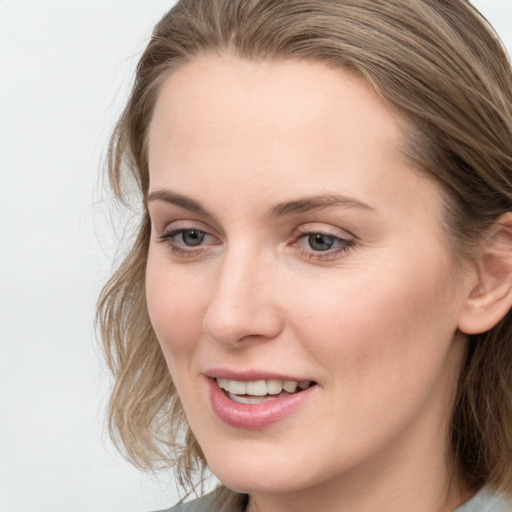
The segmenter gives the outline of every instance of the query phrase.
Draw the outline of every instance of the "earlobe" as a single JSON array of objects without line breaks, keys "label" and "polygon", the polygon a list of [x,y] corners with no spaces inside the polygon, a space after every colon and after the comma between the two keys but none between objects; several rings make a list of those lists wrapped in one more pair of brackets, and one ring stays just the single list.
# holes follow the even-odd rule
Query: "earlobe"
[{"label": "earlobe", "polygon": [[483,333],[491,329],[502,320],[512,306],[512,211],[500,217],[490,230],[476,265],[477,283],[470,291],[459,317],[458,329],[462,332],[470,335]]}]

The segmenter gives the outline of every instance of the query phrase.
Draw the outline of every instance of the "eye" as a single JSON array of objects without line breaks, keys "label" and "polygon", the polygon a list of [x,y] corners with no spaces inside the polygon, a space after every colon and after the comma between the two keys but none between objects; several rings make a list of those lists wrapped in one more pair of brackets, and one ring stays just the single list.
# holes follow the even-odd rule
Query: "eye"
[{"label": "eye", "polygon": [[195,247],[201,245],[205,238],[206,233],[198,230],[193,229],[191,230],[184,230],[176,235],[180,241],[184,243],[184,245],[191,247]]},{"label": "eye", "polygon": [[299,236],[297,236],[295,243],[292,245],[300,249],[300,255],[305,258],[309,259],[324,260],[329,260],[336,259],[349,250],[354,244],[354,239],[341,237],[333,234],[303,227],[299,231]]},{"label": "eye", "polygon": [[173,254],[180,256],[189,256],[198,255],[208,248],[208,246],[217,245],[218,241],[216,238],[205,231],[195,228],[189,228],[177,226],[173,229],[170,229],[162,235],[158,236],[159,241],[165,243],[170,249]]},{"label": "eye", "polygon": [[316,251],[326,251],[332,248],[336,243],[336,237],[320,233],[314,233],[316,234],[311,234],[307,236],[307,242],[310,247]]}]

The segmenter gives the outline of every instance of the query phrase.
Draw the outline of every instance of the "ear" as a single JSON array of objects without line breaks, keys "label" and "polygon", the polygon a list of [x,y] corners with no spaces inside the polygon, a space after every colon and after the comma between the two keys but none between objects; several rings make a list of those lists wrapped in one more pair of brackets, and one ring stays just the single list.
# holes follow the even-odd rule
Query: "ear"
[{"label": "ear", "polygon": [[489,330],[502,320],[512,306],[512,212],[508,212],[500,217],[490,230],[479,257],[475,264],[476,284],[472,287],[459,316],[458,328],[462,332],[468,334],[479,334]]}]

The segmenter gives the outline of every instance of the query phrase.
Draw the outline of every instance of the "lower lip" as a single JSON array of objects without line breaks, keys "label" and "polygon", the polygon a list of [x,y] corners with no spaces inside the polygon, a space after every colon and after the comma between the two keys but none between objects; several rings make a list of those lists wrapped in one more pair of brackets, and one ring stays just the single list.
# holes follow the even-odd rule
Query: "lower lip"
[{"label": "lower lip", "polygon": [[248,429],[262,429],[281,421],[300,408],[311,395],[316,385],[310,387],[300,392],[286,396],[279,396],[272,400],[266,401],[259,404],[244,404],[236,402],[228,398],[225,393],[218,385],[214,379],[208,378],[208,383],[210,387],[210,398],[213,410],[222,421],[234,427]]}]

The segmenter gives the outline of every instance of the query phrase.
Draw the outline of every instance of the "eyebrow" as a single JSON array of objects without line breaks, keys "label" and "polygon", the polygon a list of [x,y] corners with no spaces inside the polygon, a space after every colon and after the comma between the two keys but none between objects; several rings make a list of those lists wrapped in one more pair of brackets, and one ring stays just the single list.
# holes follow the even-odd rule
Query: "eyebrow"
[{"label": "eyebrow", "polygon": [[[304,213],[334,206],[339,206],[347,208],[357,208],[370,211],[375,211],[375,208],[357,199],[341,195],[333,194],[310,196],[280,203],[270,209],[270,216],[275,217]],[[161,201],[178,206],[195,213],[212,218],[214,217],[211,213],[206,210],[199,202],[186,196],[164,189],[152,192],[148,196],[148,203],[152,201]]]},{"label": "eyebrow", "polygon": [[375,212],[375,208],[357,199],[341,195],[332,194],[322,195],[301,198],[296,200],[280,203],[272,208],[271,213],[272,216],[280,216],[304,213],[333,206],[339,206],[347,208],[357,208]]},{"label": "eyebrow", "polygon": [[195,213],[212,218],[214,216],[204,208],[199,202],[188,197],[165,189],[152,192],[148,195],[147,202],[155,201],[159,200],[167,203],[175,205]]}]

